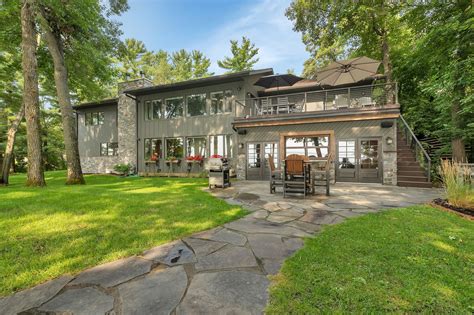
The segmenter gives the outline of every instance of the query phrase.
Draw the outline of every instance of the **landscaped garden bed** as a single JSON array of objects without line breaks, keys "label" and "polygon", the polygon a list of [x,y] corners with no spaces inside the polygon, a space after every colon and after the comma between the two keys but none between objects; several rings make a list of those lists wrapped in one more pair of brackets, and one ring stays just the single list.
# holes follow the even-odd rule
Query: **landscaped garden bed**
[{"label": "landscaped garden bed", "polygon": [[0,296],[32,286],[66,273],[74,273],[89,267],[139,253],[154,246],[165,243],[202,230],[206,230],[243,216],[246,212],[238,206],[232,206],[223,201],[213,197],[202,190],[207,184],[207,179],[179,179],[124,177],[97,175],[86,175],[87,185],[77,186],[64,185],[66,172],[46,172],[48,186],[44,188],[25,188],[25,175],[11,176],[11,186],[0,188]]},{"label": "landscaped garden bed", "polygon": [[338,225],[324,228],[322,233],[315,238],[306,240],[304,247],[285,263],[280,274],[275,277],[271,292],[270,303],[267,309],[267,314],[361,313],[380,313],[391,312],[400,313],[467,314],[473,312],[472,278],[474,247],[474,222],[462,218],[455,214],[439,210],[429,206],[416,206],[372,214],[349,220]]}]

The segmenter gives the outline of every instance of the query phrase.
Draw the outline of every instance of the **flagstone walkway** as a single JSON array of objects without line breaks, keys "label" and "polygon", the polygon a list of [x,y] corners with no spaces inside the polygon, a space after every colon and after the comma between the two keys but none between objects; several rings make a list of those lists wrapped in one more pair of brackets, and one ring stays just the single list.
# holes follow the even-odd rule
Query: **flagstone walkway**
[{"label": "flagstone walkway", "polygon": [[281,194],[269,194],[268,182],[254,182],[242,181],[227,189],[211,191],[215,196],[225,199],[228,203],[241,205],[251,211],[248,216],[216,228],[145,251],[142,255],[126,258],[89,269],[75,276],[64,276],[0,300],[0,314],[77,314],[261,314],[268,300],[269,275],[277,273],[283,261],[303,245],[303,238],[317,234],[323,225],[337,224],[349,218],[390,208],[407,206],[428,202],[441,195],[441,190],[393,187],[365,184],[336,184],[332,189],[330,197],[320,195],[305,199],[297,198],[283,199]]}]

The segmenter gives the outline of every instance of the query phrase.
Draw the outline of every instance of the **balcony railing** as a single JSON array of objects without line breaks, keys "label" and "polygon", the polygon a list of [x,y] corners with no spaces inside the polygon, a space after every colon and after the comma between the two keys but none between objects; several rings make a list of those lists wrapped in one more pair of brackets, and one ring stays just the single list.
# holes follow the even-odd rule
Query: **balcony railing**
[{"label": "balcony railing", "polygon": [[379,84],[353,87],[341,88],[299,93],[275,95],[266,97],[250,98],[243,100],[237,100],[236,104],[241,106],[238,116],[245,117],[275,115],[325,111],[351,109],[370,109],[383,107],[387,105],[394,105],[398,104],[397,89],[397,83],[390,84]]}]

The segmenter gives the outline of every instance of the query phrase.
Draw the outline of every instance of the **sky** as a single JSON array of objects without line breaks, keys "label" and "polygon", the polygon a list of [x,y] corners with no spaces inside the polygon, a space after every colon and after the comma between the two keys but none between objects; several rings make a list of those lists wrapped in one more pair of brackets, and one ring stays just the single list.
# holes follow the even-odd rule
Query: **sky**
[{"label": "sky", "polygon": [[247,37],[259,48],[259,61],[253,69],[272,67],[276,73],[286,73],[288,69],[294,69],[296,74],[301,74],[303,67],[303,63],[309,56],[301,39],[301,34],[292,30],[292,22],[288,20],[284,14],[291,0],[129,0],[130,9],[116,20],[122,22],[123,38],[134,38],[143,41],[148,50],[157,50],[162,49],[169,52],[181,49],[191,50],[196,49],[202,51],[212,62],[210,71],[220,75],[226,71],[218,67],[217,62],[225,56],[230,56],[230,39],[241,39],[243,35]]}]

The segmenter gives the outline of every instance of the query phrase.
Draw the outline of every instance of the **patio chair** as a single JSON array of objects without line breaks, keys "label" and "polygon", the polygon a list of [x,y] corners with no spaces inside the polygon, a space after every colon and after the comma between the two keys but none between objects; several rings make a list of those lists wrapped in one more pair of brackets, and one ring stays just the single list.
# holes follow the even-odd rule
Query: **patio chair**
[{"label": "patio chair", "polygon": [[271,105],[271,100],[267,98],[262,98],[260,101],[260,108],[261,114],[272,114],[273,112],[272,103]]},{"label": "patio chair", "polygon": [[331,166],[333,159],[333,155],[331,152],[327,157],[324,164],[320,169],[316,168],[312,170],[312,175],[311,173],[312,181],[312,191],[313,195],[315,193],[315,189],[317,186],[321,186],[326,188],[326,195],[329,196],[330,194],[330,174]]},{"label": "patio chair", "polygon": [[301,193],[305,198],[311,187],[310,183],[311,183],[310,173],[308,170],[308,165],[305,165],[306,156],[296,155],[289,155],[285,161],[283,181],[283,194],[285,198],[288,193]]},{"label": "patio chair", "polygon": [[273,156],[272,154],[268,154],[268,163],[270,174],[270,193],[272,194],[276,192],[276,186],[282,186],[283,184],[282,174],[281,170],[276,169],[274,161]]},{"label": "patio chair", "polygon": [[349,102],[348,95],[346,94],[340,94],[335,96],[335,105],[337,109],[344,109],[349,107]]}]

